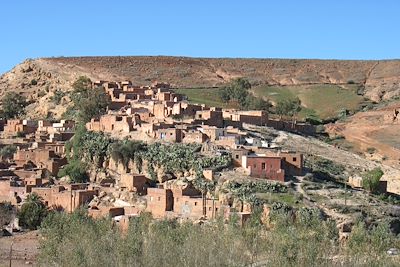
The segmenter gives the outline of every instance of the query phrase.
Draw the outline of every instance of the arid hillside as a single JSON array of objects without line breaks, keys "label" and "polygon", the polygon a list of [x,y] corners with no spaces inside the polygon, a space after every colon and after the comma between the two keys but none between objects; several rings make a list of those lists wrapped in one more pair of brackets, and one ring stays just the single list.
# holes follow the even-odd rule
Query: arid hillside
[{"label": "arid hillside", "polygon": [[363,95],[378,102],[382,99],[388,99],[400,94],[400,61],[351,61],[329,60],[265,59],[197,58],[156,56],[158,57],[78,57],[44,58],[24,61],[9,72],[2,75],[0,79],[0,98],[6,91],[14,91],[21,92],[34,102],[30,107],[31,116],[45,116],[50,110],[55,117],[61,114],[69,102],[65,98],[63,107],[56,107],[49,101],[56,90],[68,91],[71,83],[79,76],[85,75],[94,80],[130,80],[139,85],[145,85],[157,80],[170,83],[175,87],[184,88],[221,86],[236,77],[247,77],[253,84],[283,86],[319,84],[358,84],[364,87]]}]

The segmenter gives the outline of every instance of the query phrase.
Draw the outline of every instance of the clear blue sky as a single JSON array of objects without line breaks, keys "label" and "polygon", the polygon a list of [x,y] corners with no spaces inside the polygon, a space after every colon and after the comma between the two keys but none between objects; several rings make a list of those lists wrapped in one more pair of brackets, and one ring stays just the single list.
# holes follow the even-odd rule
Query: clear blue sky
[{"label": "clear blue sky", "polygon": [[63,56],[126,55],[176,55],[202,57],[242,57],[287,58],[355,59],[389,59],[400,58],[400,1],[396,0],[283,0],[279,1],[209,0],[194,1],[188,0],[133,1],[71,0],[60,1],[36,0],[5,0],[0,3],[0,20],[0,74],[27,58]]}]

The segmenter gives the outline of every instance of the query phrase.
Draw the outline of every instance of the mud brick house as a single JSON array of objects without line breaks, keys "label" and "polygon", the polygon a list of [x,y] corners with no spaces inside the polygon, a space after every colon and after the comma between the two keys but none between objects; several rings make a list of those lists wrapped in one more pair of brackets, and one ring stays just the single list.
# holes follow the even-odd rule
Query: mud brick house
[{"label": "mud brick house", "polygon": [[173,128],[169,128],[165,129],[159,129],[155,131],[156,136],[155,138],[159,140],[164,141],[176,143],[180,143],[182,140],[183,136],[183,132],[181,129]]},{"label": "mud brick house", "polygon": [[163,218],[167,216],[167,214],[172,212],[173,210],[173,204],[174,202],[172,190],[168,189],[160,188],[148,188],[147,190],[147,194],[146,198],[147,200],[147,204],[146,211],[151,212],[154,217],[157,218]]},{"label": "mud brick house", "polygon": [[184,136],[182,140],[183,143],[195,143],[200,144],[205,142],[209,138],[205,134],[199,131],[195,130],[188,130],[184,132]]},{"label": "mud brick house", "polygon": [[257,111],[259,110],[253,111],[244,111],[228,110],[223,112],[225,113],[223,114],[224,118],[232,121],[237,122],[255,125],[262,126],[267,125],[268,119],[268,113],[265,111]]},{"label": "mud brick house", "polygon": [[139,195],[146,194],[147,192],[147,185],[148,179],[143,175],[126,173],[128,174],[122,174],[120,179],[119,186],[125,188],[129,191],[133,191],[138,193]]},{"label": "mud brick house", "polygon": [[213,108],[209,110],[196,111],[195,118],[195,123],[201,124],[204,125],[214,126],[222,128],[224,126],[224,122],[221,109]]},{"label": "mud brick house", "polygon": [[55,153],[54,151],[45,149],[36,149],[32,150],[28,149],[22,150],[17,150],[14,156],[14,160],[17,166],[23,166],[30,163],[34,164],[37,168],[44,168],[48,170],[52,175],[57,175],[60,168],[67,163],[66,158],[62,158]]},{"label": "mud brick house", "polygon": [[245,156],[249,155],[250,151],[246,149],[242,148],[240,148],[232,150],[231,155],[232,153],[232,160],[235,167],[239,167],[242,166],[243,156]]},{"label": "mud brick house", "polygon": [[7,201],[5,202],[10,202],[14,205],[15,205],[21,202],[25,197],[27,192],[26,193],[26,188],[23,184],[22,181],[17,181],[11,177],[6,177],[2,176],[4,177],[0,177],[0,202]]},{"label": "mud brick house", "polygon": [[36,132],[36,131],[38,127],[38,123],[36,121],[28,120],[24,120],[15,119],[11,120],[7,120],[7,124],[4,127],[4,133],[8,135],[14,135],[18,133],[28,134]]},{"label": "mud brick house", "polygon": [[246,168],[250,176],[259,178],[263,178],[283,182],[285,181],[285,171],[283,168],[284,163],[282,157],[257,156],[259,155],[248,155],[246,156],[242,156],[242,166]]},{"label": "mud brick house", "polygon": [[67,212],[72,212],[79,207],[90,202],[94,196],[98,195],[98,190],[92,189],[87,189],[87,184],[72,184],[69,188],[59,185],[48,188],[38,187],[32,188],[32,193],[35,193],[42,197],[43,201],[48,207],[56,209],[61,209]]},{"label": "mud brick house", "polygon": [[224,128],[220,128],[213,126],[203,125],[199,130],[205,134],[209,139],[211,141],[215,141],[220,139],[220,137],[228,135],[227,134],[227,130]]},{"label": "mud brick house", "polygon": [[185,101],[180,101],[176,103],[175,103],[172,108],[172,115],[178,115],[184,117],[194,117],[197,111],[199,111],[203,110],[204,107],[201,105],[191,104]]},{"label": "mud brick house", "polygon": [[285,171],[286,175],[290,175],[297,176],[302,174],[304,166],[304,160],[303,155],[304,154],[293,151],[284,151],[273,149],[261,148],[255,149],[256,154],[262,154],[266,156],[279,157],[283,159],[283,167]]},{"label": "mud brick house", "polygon": [[90,131],[95,131],[99,132],[100,131],[108,133],[117,132],[129,133],[133,130],[133,126],[140,122],[136,121],[136,118],[134,117],[123,115],[118,115],[108,114],[102,116],[98,119],[91,119],[91,121],[86,124],[86,128]]}]

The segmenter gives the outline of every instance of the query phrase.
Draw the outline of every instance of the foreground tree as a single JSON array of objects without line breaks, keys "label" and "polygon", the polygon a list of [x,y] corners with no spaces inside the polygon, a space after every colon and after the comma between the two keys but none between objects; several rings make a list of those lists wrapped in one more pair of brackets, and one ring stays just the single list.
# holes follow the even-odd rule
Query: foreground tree
[{"label": "foreground tree", "polygon": [[26,98],[22,96],[15,92],[9,92],[3,97],[2,101],[2,105],[3,107],[2,114],[3,118],[8,119],[18,118],[24,115],[25,113],[25,108],[28,104]]},{"label": "foreground tree", "polygon": [[222,101],[226,103],[231,101],[235,101],[239,104],[242,109],[246,109],[248,110],[252,109],[261,110],[267,110],[270,106],[269,102],[265,101],[261,98],[256,98],[249,92],[251,88],[251,83],[247,79],[243,78],[237,78],[228,85],[219,90],[219,95]]},{"label": "foreground tree", "polygon": [[376,168],[374,169],[366,172],[362,175],[363,181],[362,179],[363,184],[363,188],[368,191],[372,193],[374,193],[378,192],[379,186],[379,182],[384,173],[383,172],[381,169],[382,168]]},{"label": "foreground tree", "polygon": [[0,205],[0,230],[5,225],[9,224],[11,221],[13,216],[14,210],[14,209],[11,203],[9,202],[1,202]]},{"label": "foreground tree", "polygon": [[40,226],[44,218],[47,216],[48,212],[46,205],[43,202],[41,197],[35,193],[31,193],[26,199],[24,204],[22,206],[20,211],[18,215],[20,225],[26,228],[33,230]]},{"label": "foreground tree", "polygon": [[105,114],[105,113],[110,102],[109,96],[107,95],[102,87],[92,88],[92,84],[90,79],[84,76],[81,76],[74,82],[72,86],[74,90],[71,94],[71,98],[73,103],[73,107],[66,116],[78,119],[81,123],[85,123],[89,121],[93,118]]},{"label": "foreground tree", "polygon": [[299,98],[297,97],[293,99],[286,99],[278,101],[276,107],[276,113],[282,118],[283,116],[287,116],[291,118],[294,118],[301,110],[301,102]]}]

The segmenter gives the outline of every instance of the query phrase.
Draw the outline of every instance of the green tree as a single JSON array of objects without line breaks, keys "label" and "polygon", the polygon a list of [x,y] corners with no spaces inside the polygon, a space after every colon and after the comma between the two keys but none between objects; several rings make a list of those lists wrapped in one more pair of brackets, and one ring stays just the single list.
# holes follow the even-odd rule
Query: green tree
[{"label": "green tree", "polygon": [[24,227],[33,230],[40,226],[43,219],[47,216],[48,212],[46,205],[44,204],[41,197],[35,193],[29,194],[21,208],[20,212],[18,213],[19,223]]},{"label": "green tree", "polygon": [[73,104],[72,110],[68,111],[69,112],[67,115],[71,116],[83,123],[89,122],[92,118],[105,114],[105,113],[110,102],[110,98],[102,87],[92,88],[92,84],[90,79],[86,77],[81,76],[72,84],[73,90],[71,97]]},{"label": "green tree", "polygon": [[3,109],[2,111],[2,115],[5,119],[9,119],[18,118],[24,115],[25,113],[25,108],[28,104],[26,98],[22,96],[15,92],[9,92],[3,97],[2,102]]},{"label": "green tree", "polygon": [[9,202],[1,202],[0,205],[0,230],[5,225],[11,222],[12,217],[14,212],[14,209],[11,203]]},{"label": "green tree", "polygon": [[63,167],[58,173],[58,177],[60,177],[69,176],[70,180],[70,182],[75,183],[81,183],[89,181],[89,177],[86,170],[86,164],[81,162],[80,160],[73,159],[68,162],[68,164]]},{"label": "green tree", "polygon": [[299,98],[297,96],[296,98],[290,99],[286,99],[278,101],[276,107],[276,113],[282,118],[283,116],[287,116],[291,118],[292,118],[298,114],[300,112],[301,108],[301,102]]},{"label": "green tree", "polygon": [[17,149],[15,145],[6,145],[0,149],[0,155],[3,159],[4,160],[8,159],[12,159],[14,154],[15,153]]},{"label": "green tree", "polygon": [[379,167],[377,168],[373,168],[375,169],[366,172],[362,174],[363,182],[363,188],[368,191],[372,193],[376,193],[378,190],[379,186],[379,182],[381,178],[384,174],[384,173]]}]

